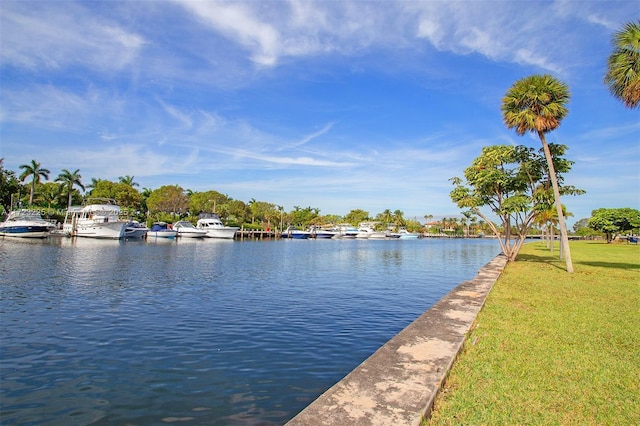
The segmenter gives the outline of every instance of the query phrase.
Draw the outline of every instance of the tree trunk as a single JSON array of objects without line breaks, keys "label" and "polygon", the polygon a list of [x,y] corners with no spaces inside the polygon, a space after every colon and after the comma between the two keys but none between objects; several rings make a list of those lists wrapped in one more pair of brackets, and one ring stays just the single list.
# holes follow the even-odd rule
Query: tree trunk
[{"label": "tree trunk", "polygon": [[543,148],[548,165],[549,177],[551,181],[553,189],[556,208],[558,216],[558,221],[560,229],[561,239],[561,253],[565,255],[566,269],[568,273],[573,273],[574,271],[569,247],[567,230],[564,218],[557,179],[550,151],[543,132],[539,131],[538,134],[543,146]]}]

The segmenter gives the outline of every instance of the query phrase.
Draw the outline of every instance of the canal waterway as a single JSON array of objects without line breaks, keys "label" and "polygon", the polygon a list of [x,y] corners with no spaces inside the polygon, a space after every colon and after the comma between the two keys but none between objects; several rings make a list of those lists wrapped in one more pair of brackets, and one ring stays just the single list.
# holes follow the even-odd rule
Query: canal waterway
[{"label": "canal waterway", "polygon": [[500,251],[498,241],[479,239],[227,241],[223,240],[133,241],[107,241],[87,239],[53,238],[34,241],[0,239],[0,424],[7,425],[279,425],[285,423],[458,284],[470,278]]}]

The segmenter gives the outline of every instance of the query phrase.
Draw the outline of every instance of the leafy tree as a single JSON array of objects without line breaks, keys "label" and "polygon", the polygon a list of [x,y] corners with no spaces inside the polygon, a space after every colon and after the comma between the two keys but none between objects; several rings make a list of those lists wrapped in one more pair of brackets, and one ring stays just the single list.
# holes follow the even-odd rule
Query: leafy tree
[{"label": "leafy tree", "polygon": [[548,167],[549,177],[551,181],[561,234],[562,246],[561,252],[565,258],[567,272],[572,273],[573,267],[568,240],[568,235],[561,204],[559,187],[552,157],[546,140],[545,134],[557,128],[568,112],[566,105],[570,97],[568,87],[563,83],[549,75],[534,75],[518,81],[508,90],[502,102],[502,110],[504,122],[507,127],[515,130],[517,134],[521,136],[528,132],[533,132],[537,134],[542,144]]},{"label": "leafy tree", "polygon": [[[451,179],[455,187],[450,194],[451,198],[460,208],[469,209],[484,220],[484,224],[498,237],[503,252],[510,261],[514,261],[538,213],[547,210],[551,204],[548,192],[545,188],[546,183],[545,160],[543,156],[532,149],[523,146],[497,145],[483,148],[481,155],[473,160],[472,164],[464,170],[464,180],[457,177]],[[500,224],[494,223],[481,209],[487,207],[499,219]],[[564,160],[557,155],[556,160],[563,169],[570,166],[570,162]],[[553,150],[558,153],[563,153],[565,147],[553,145]],[[579,193],[579,191],[567,186],[562,192],[569,193]]]},{"label": "leafy tree", "polygon": [[143,198],[141,193],[131,186],[127,184],[102,179],[97,181],[91,192],[91,197],[96,198],[107,198],[114,199],[119,206],[133,210],[142,209]]},{"label": "leafy tree", "polygon": [[248,215],[248,206],[243,201],[239,200],[231,200],[224,204],[226,211],[226,217],[231,217],[235,218],[236,222],[241,224],[246,222]]},{"label": "leafy tree", "polygon": [[251,212],[252,219],[258,220],[262,223],[266,222],[270,226],[271,221],[279,216],[275,204],[270,203],[262,201],[257,201],[254,199],[252,199],[249,204],[249,209]]},{"label": "leafy tree", "polygon": [[167,213],[171,213],[175,215],[180,215],[186,213],[189,204],[189,200],[183,189],[177,185],[165,185],[153,191],[146,201],[150,212],[154,213],[158,213],[162,212]]},{"label": "leafy tree", "polygon": [[120,176],[118,177],[119,183],[121,183],[132,186],[133,187],[139,187],[139,185],[138,183],[134,181],[134,176],[131,176],[127,175],[125,176]]},{"label": "leafy tree", "polygon": [[39,194],[40,199],[46,203],[49,209],[53,206],[59,206],[64,205],[64,201],[60,202],[61,200],[63,189],[62,185],[55,183],[51,182],[47,182],[42,184],[40,189]]},{"label": "leafy tree", "polygon": [[289,217],[290,223],[298,226],[305,227],[309,226],[319,215],[320,209],[317,208],[307,207],[303,209],[298,206],[294,206],[294,210],[289,213]]},{"label": "leafy tree", "polygon": [[377,214],[375,218],[375,221],[383,223],[380,226],[381,229],[386,229],[388,225],[388,224],[392,223],[393,219],[393,214],[390,209],[386,209],[381,213]]},{"label": "leafy tree", "polygon": [[574,223],[573,230],[575,235],[588,238],[602,235],[602,233],[593,229],[588,226],[589,222],[589,218],[583,218]]},{"label": "leafy tree", "polygon": [[363,222],[370,220],[369,216],[369,212],[359,209],[354,209],[349,212],[344,218],[346,222],[354,226],[356,226]]},{"label": "leafy tree", "polygon": [[57,182],[61,182],[66,191],[68,195],[68,208],[70,208],[72,203],[73,190],[73,186],[78,185],[84,192],[85,188],[81,181],[82,176],[80,174],[77,168],[73,173],[66,169],[62,169],[62,171],[55,180]]},{"label": "leafy tree", "polygon": [[640,230],[640,211],[636,209],[626,208],[601,208],[592,211],[592,215],[588,222],[588,226],[593,229],[605,233],[608,243],[614,240],[616,235],[629,231],[636,231]]},{"label": "leafy tree", "polygon": [[92,191],[95,187],[96,188],[100,181],[104,180],[103,179],[95,178],[91,178],[91,182],[87,185],[86,186],[87,189],[91,189],[90,190],[88,193],[88,195],[92,195]]},{"label": "leafy tree", "polygon": [[229,201],[229,198],[225,195],[213,190],[203,192],[193,192],[189,197],[189,208],[190,214],[196,216],[202,212],[213,213],[219,212],[221,206]]},{"label": "leafy tree", "polygon": [[48,169],[42,168],[40,163],[35,160],[31,160],[31,163],[27,164],[20,165],[19,168],[24,170],[20,176],[20,180],[24,182],[28,177],[32,177],[30,188],[29,206],[32,206],[36,185],[41,182],[41,178],[48,179],[50,171]]},{"label": "leafy tree", "polygon": [[20,193],[21,187],[20,182],[17,178],[14,171],[4,169],[3,163],[4,159],[0,157],[0,205],[3,207],[4,211],[8,211],[12,210],[12,195]]},{"label": "leafy tree", "polygon": [[604,81],[613,95],[624,103],[627,108],[637,108],[640,104],[640,21],[627,23],[621,30],[615,33],[612,41],[613,47],[613,53],[609,56],[607,71],[605,75]]}]

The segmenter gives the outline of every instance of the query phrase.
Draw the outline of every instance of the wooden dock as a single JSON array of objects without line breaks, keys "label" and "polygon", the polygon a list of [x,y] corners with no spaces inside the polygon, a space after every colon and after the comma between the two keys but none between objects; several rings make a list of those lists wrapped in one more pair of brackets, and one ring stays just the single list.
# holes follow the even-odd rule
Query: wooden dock
[{"label": "wooden dock", "polygon": [[236,232],[235,239],[240,240],[251,239],[256,240],[271,239],[275,239],[280,237],[280,233],[276,233],[276,232],[272,230],[268,231],[264,230],[247,230],[241,229]]}]

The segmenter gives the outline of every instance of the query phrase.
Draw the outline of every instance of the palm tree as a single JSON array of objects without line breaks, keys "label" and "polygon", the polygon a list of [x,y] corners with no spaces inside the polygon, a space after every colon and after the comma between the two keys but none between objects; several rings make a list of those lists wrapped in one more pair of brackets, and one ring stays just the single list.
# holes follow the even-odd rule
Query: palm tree
[{"label": "palm tree", "polygon": [[80,187],[84,192],[85,188],[81,181],[82,176],[80,174],[78,169],[73,172],[73,173],[66,169],[62,169],[62,171],[56,179],[55,182],[61,182],[63,186],[67,191],[68,195],[68,208],[72,207],[71,206],[73,190],[73,186],[76,185]]},{"label": "palm tree", "polygon": [[637,108],[640,104],[640,21],[628,23],[619,31],[614,34],[612,41],[614,50],[608,59],[608,66],[604,81],[613,95],[624,103],[627,108]]},{"label": "palm tree", "polygon": [[516,81],[508,91],[502,101],[502,112],[505,125],[511,129],[515,129],[516,133],[521,136],[528,132],[536,132],[541,142],[547,163],[549,175],[552,184],[555,202],[561,234],[561,242],[562,252],[565,257],[567,272],[573,273],[573,267],[569,248],[566,224],[564,218],[556,173],[549,147],[546,141],[545,134],[559,127],[561,121],[566,115],[568,111],[566,105],[570,96],[568,86],[550,75],[534,75],[529,77]]},{"label": "palm tree", "polygon": [[41,164],[35,160],[31,160],[31,164],[24,164],[19,166],[20,169],[25,169],[19,177],[21,181],[25,181],[30,175],[32,178],[30,189],[29,207],[33,202],[34,193],[36,184],[40,183],[41,177],[48,180],[50,171],[44,168],[40,168]]},{"label": "palm tree", "polygon": [[135,187],[139,186],[139,184],[138,183],[134,181],[134,176],[131,176],[127,175],[125,176],[119,176],[118,178],[120,183],[126,184],[130,186]]}]

